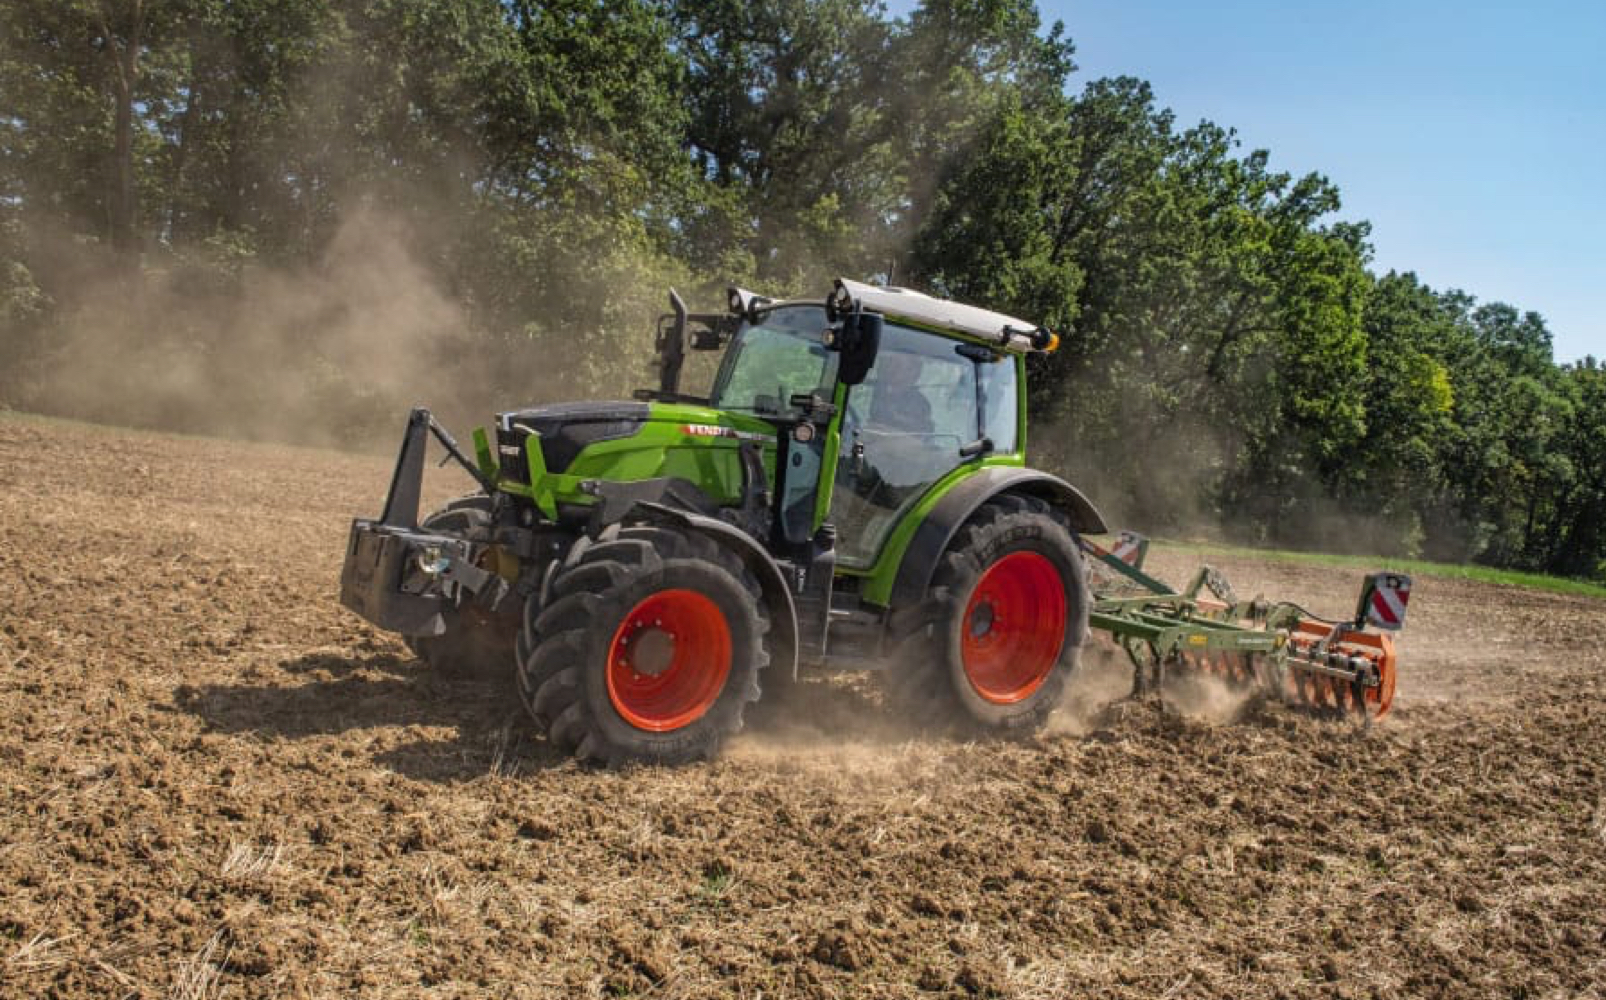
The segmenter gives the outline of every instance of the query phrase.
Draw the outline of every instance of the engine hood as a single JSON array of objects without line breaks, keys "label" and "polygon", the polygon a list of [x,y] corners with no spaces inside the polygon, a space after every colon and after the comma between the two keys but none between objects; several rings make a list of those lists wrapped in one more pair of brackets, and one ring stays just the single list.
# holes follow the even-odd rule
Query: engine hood
[{"label": "engine hood", "polygon": [[497,415],[496,430],[501,463],[504,472],[522,480],[528,477],[523,443],[531,432],[539,434],[543,458],[550,473],[563,473],[585,447],[596,442],[631,437],[650,418],[650,407],[646,402],[609,401],[564,403],[510,411]]}]

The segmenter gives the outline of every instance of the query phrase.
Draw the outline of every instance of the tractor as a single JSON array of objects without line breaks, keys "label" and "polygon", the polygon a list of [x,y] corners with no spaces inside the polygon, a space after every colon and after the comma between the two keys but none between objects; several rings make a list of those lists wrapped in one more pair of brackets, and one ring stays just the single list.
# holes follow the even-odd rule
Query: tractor
[{"label": "tractor", "polygon": [[[734,288],[722,313],[691,313],[676,293],[656,332],[657,386],[628,401],[567,403],[504,412],[464,450],[425,408],[411,412],[382,516],[353,522],[341,584],[342,603],[383,629],[399,632],[423,661],[446,669],[505,659],[529,714],[552,743],[588,761],[676,763],[715,755],[757,699],[782,695],[807,670],[877,671],[894,709],[917,721],[1012,735],[1039,730],[1058,700],[1087,636],[1091,603],[1078,538],[1107,530],[1095,506],[1069,482],[1026,466],[1025,356],[1057,347],[1055,334],[1018,318],[917,293],[839,279],[826,299],[776,301]],[[479,483],[481,490],[419,519],[424,462],[431,437]],[[688,351],[722,352],[706,396],[683,391],[681,376]]]},{"label": "tractor", "polygon": [[[1289,602],[1241,601],[1209,566],[1180,592],[1142,571],[1146,540],[1128,533],[1109,551],[1085,537],[1108,532],[1098,509],[1070,482],[1027,466],[1026,357],[1058,347],[1050,330],[1006,315],[906,290],[838,279],[824,300],[773,300],[733,287],[724,312],[692,314],[675,292],[655,334],[658,385],[626,401],[564,403],[503,412],[464,449],[426,408],[412,410],[381,517],[353,521],[341,581],[341,602],[376,626],[399,633],[422,660],[443,670],[512,663],[520,700],[550,743],[587,761],[677,763],[714,756],[758,699],[783,697],[806,671],[874,671],[890,708],[917,725],[1009,736],[1036,733],[1055,707],[1093,629],[1131,656],[1136,694],[1159,687],[1168,669],[1200,671],[1326,712],[1382,716],[1395,690],[1392,631],[1402,624],[1410,578],[1383,572],[1367,579],[1354,620],[1318,620]],[[420,520],[424,462],[433,438],[481,487]],[[682,390],[687,352],[721,352],[706,396]]]}]

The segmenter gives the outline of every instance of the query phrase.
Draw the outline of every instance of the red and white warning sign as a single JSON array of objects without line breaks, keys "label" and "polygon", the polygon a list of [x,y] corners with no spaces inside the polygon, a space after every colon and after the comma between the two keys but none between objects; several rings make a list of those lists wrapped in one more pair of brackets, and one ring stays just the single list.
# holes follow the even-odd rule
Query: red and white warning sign
[{"label": "red and white warning sign", "polygon": [[1411,588],[1410,577],[1396,573],[1378,573],[1372,579],[1372,586],[1367,607],[1367,616],[1370,623],[1381,629],[1398,630],[1403,626]]},{"label": "red and white warning sign", "polygon": [[1147,539],[1143,536],[1134,532],[1124,530],[1119,532],[1116,543],[1111,550],[1111,554],[1116,558],[1132,566],[1140,566],[1146,545]]}]

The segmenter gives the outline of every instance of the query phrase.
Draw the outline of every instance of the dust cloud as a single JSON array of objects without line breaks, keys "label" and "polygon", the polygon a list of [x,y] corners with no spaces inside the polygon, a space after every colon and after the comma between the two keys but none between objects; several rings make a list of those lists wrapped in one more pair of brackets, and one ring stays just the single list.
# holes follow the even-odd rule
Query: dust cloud
[{"label": "dust cloud", "polygon": [[1191,671],[1179,671],[1177,676],[1168,679],[1162,694],[1166,705],[1187,716],[1215,724],[1230,724],[1238,720],[1250,702],[1258,693],[1256,688],[1232,686],[1220,678]]},{"label": "dust cloud", "polygon": [[1149,535],[1163,534],[1170,537],[1219,536],[1224,519],[1213,498],[1211,488],[1230,467],[1242,445],[1241,434],[1227,427],[1193,419],[1161,419],[1144,397],[1109,396],[1109,388],[1085,374],[1067,381],[1063,399],[1049,412],[1031,412],[1029,447],[1031,464],[1060,474],[1092,496],[1110,529],[1133,528]]},{"label": "dust cloud", "polygon": [[[484,398],[505,358],[492,360],[463,309],[415,249],[421,235],[394,213],[366,206],[348,214],[314,264],[290,269],[252,261],[240,265],[232,281],[218,282],[215,267],[189,268],[182,262],[140,275],[84,261],[79,294],[28,373],[17,403],[22,409],[101,422],[247,439],[369,446],[394,439],[406,407],[421,402],[453,415],[484,414]],[[537,367],[533,343],[516,366],[531,374]],[[540,386],[557,389],[549,376]]]},{"label": "dust cloud", "polygon": [[1095,641],[1084,644],[1078,666],[1068,683],[1060,704],[1050,718],[1046,731],[1053,735],[1084,736],[1099,728],[1100,714],[1111,704],[1129,695],[1132,689],[1132,668],[1125,655],[1108,642]]},{"label": "dust cloud", "polygon": [[1468,561],[1476,554],[1478,532],[1465,523],[1452,530],[1453,511],[1442,512],[1448,522],[1436,529],[1437,547],[1425,550],[1426,532],[1408,503],[1395,507],[1386,498],[1360,505],[1331,497],[1313,468],[1282,470],[1283,482],[1244,483],[1247,430],[1155,398],[1163,393],[1140,374],[1113,376],[1109,372],[1084,371],[1065,377],[1059,400],[1031,412],[1030,463],[1063,476],[1092,497],[1110,529],[1132,528],[1152,537],[1353,555],[1378,554],[1456,562]]}]

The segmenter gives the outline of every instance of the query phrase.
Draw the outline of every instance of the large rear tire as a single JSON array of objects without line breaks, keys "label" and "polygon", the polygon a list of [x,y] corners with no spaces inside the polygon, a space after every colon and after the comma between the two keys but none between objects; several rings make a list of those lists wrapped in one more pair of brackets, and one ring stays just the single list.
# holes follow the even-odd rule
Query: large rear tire
[{"label": "large rear tire", "polygon": [[1004,494],[987,502],[958,530],[941,559],[926,597],[918,606],[895,613],[893,627],[901,632],[891,668],[884,673],[885,692],[892,708],[918,727],[968,730],[1022,736],[1037,732],[1060,701],[1067,681],[1076,668],[1088,625],[1089,602],[1086,579],[1075,536],[1062,515],[1040,499]]},{"label": "large rear tire", "polygon": [[628,762],[675,764],[714,756],[727,738],[741,729],[746,706],[760,697],[762,673],[770,661],[765,639],[769,628],[757,582],[734,554],[702,534],[657,526],[607,528],[595,542],[577,550],[554,578],[544,604],[539,595],[532,596],[517,674],[520,693],[533,718],[552,744],[582,759],[613,765]]},{"label": "large rear tire", "polygon": [[[516,615],[490,613],[474,607],[452,607],[444,610],[445,631],[437,636],[404,636],[408,648],[431,668],[442,674],[461,677],[505,677],[506,665],[513,656],[518,622]],[[420,526],[426,530],[467,536],[491,524],[491,498],[481,493],[456,499],[424,518]]]}]

